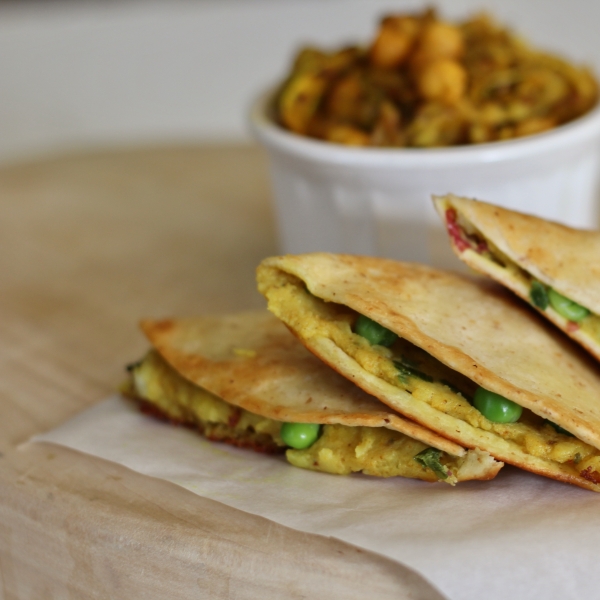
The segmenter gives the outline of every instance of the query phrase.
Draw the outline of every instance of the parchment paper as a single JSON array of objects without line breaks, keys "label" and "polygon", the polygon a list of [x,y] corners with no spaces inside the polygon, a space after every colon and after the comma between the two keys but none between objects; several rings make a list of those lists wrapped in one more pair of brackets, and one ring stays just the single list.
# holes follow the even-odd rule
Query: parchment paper
[{"label": "parchment paper", "polygon": [[139,413],[132,403],[116,395],[82,413],[60,427],[34,439],[50,441],[119,463],[144,474],[165,479],[196,493],[299,530],[333,536],[400,561],[421,573],[452,600],[489,600],[588,599],[600,597],[596,575],[597,557],[600,552],[600,495],[507,467],[492,482],[466,482],[453,487],[442,483],[432,484],[400,478],[382,479],[359,475],[343,477],[301,470],[288,465],[283,457],[268,456],[206,441],[195,432],[160,422]]}]

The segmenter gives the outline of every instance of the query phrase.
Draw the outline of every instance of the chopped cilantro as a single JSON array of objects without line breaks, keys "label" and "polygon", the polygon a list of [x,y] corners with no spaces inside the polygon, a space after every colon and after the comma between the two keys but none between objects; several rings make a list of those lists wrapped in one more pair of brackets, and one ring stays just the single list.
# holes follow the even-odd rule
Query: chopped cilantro
[{"label": "chopped cilantro", "polygon": [[546,286],[537,280],[533,280],[531,285],[530,294],[530,298],[532,302],[535,306],[541,310],[545,310],[549,306],[549,301],[548,290]]},{"label": "chopped cilantro", "polygon": [[409,362],[403,358],[401,361],[394,361],[394,364],[398,371],[398,375],[403,383],[407,383],[407,377],[415,377],[428,382],[432,382],[435,380],[428,375],[408,364],[405,363]]},{"label": "chopped cilantro", "polygon": [[143,360],[144,359],[141,359],[133,363],[127,364],[125,368],[127,372],[131,373],[132,372],[142,364]]},{"label": "chopped cilantro", "polygon": [[440,458],[442,454],[442,451],[431,447],[429,447],[414,456],[413,459],[424,467],[429,468],[436,474],[438,478],[443,480],[448,479],[449,473],[445,466],[441,463]]},{"label": "chopped cilantro", "polygon": [[401,361],[403,365],[412,369],[417,369],[419,365],[419,363],[412,359],[404,355],[401,355]]},{"label": "chopped cilantro", "polygon": [[574,435],[568,431],[558,425],[547,419],[545,419],[546,423],[550,425],[554,428],[556,432],[567,436],[574,437]]},{"label": "chopped cilantro", "polygon": [[380,324],[362,314],[359,314],[353,328],[354,332],[367,340],[371,345],[380,345],[386,347],[391,347],[398,338],[398,335]]}]

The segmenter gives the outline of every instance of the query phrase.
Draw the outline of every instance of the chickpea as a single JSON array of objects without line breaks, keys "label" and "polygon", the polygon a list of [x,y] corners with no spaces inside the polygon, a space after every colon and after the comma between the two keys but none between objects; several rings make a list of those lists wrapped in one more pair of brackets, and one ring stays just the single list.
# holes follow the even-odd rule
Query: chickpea
[{"label": "chickpea", "polygon": [[598,85],[589,70],[568,63],[556,56],[530,48],[524,41],[483,14],[457,24],[439,20],[434,8],[410,14],[394,14],[384,18],[368,46],[346,46],[330,53],[311,47],[299,51],[292,70],[276,97],[276,119],[280,125],[299,134],[350,145],[428,147],[502,140],[537,133],[569,121],[591,109],[598,101]]},{"label": "chickpea", "polygon": [[378,35],[370,49],[369,55],[371,63],[376,67],[385,68],[394,68],[399,66],[405,62],[409,55],[412,49],[420,27],[418,20],[411,17],[389,17],[383,21]]},{"label": "chickpea", "polygon": [[422,69],[416,74],[416,82],[418,91],[421,97],[427,100],[437,100],[447,104],[454,104],[463,97],[466,89],[467,79],[467,74],[463,66],[457,62],[453,60],[445,58],[441,58],[432,61],[424,65]]},{"label": "chickpea", "polygon": [[417,54],[430,59],[439,58],[446,58],[457,59],[461,58],[464,53],[464,40],[461,31],[456,27],[447,23],[434,21],[426,25],[419,36]]}]

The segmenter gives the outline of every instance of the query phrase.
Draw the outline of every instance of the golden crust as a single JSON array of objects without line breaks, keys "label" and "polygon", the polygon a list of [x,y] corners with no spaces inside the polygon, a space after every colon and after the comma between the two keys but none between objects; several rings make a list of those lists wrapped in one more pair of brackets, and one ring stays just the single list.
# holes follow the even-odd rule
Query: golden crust
[{"label": "golden crust", "polygon": [[299,344],[282,323],[266,311],[240,313],[226,316],[183,319],[145,320],[140,324],[148,339],[165,360],[182,376],[233,405],[274,420],[357,426],[384,427],[397,431],[456,456],[462,456],[466,453],[463,447],[400,415],[330,369]]},{"label": "golden crust", "polygon": [[443,219],[442,206],[451,205],[464,218],[471,223],[490,241],[519,266],[539,280],[555,289],[560,293],[600,315],[600,232],[573,228],[537,217],[510,210],[477,200],[450,195],[433,199]]},{"label": "golden crust", "polygon": [[[326,301],[341,304],[367,316],[423,349],[446,365],[485,388],[507,397],[537,414],[558,424],[593,446],[600,448],[600,372],[587,356],[505,291],[484,281],[437,271],[427,267],[374,258],[318,253],[307,255],[266,258],[258,269],[259,290],[269,298],[270,291],[292,275],[300,279],[312,294]],[[408,397],[404,391],[370,374],[349,357],[341,358],[340,351],[330,339],[304,333],[301,340],[314,353],[364,389],[406,416],[460,444],[485,450],[497,458],[531,471],[598,491],[600,486],[574,474],[568,467],[532,456],[494,434],[474,427]],[[276,313],[297,333],[292,317]],[[280,310],[269,303],[272,310]]]},{"label": "golden crust", "polygon": [[523,269],[532,274],[535,278],[552,287],[560,293],[600,315],[600,232],[576,229],[537,217],[528,215],[476,200],[448,195],[434,199],[438,208],[444,201],[450,204],[466,219],[470,222],[489,240]]}]

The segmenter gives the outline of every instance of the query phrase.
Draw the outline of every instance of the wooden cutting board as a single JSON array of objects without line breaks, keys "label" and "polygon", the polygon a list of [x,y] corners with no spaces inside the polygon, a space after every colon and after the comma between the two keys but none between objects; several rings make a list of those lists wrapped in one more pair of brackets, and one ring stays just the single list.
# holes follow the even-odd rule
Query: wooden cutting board
[{"label": "wooden cutting board", "polygon": [[254,269],[261,259],[277,251],[264,156],[255,147],[229,146],[155,148],[77,154],[0,168],[0,490],[0,600],[91,599],[153,599],[388,598],[439,599],[440,595],[416,574],[387,559],[333,539],[298,532],[198,496],[165,481],[144,476],[120,466],[51,444],[23,444],[34,434],[48,430],[112,393],[124,377],[123,365],[140,356],[147,345],[136,328],[140,317],[224,312],[264,306],[254,284]]}]

